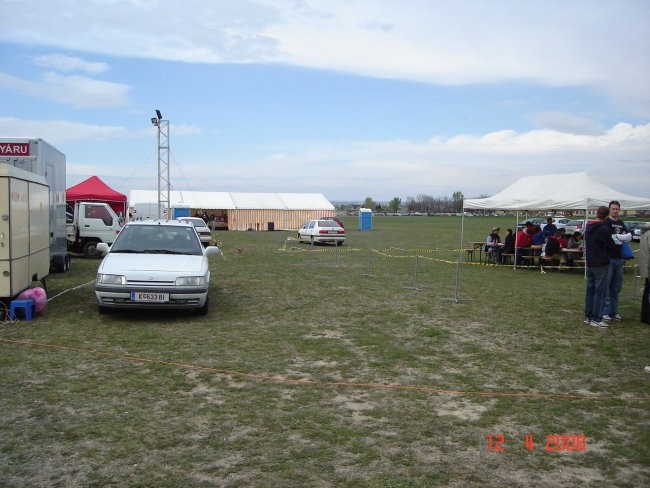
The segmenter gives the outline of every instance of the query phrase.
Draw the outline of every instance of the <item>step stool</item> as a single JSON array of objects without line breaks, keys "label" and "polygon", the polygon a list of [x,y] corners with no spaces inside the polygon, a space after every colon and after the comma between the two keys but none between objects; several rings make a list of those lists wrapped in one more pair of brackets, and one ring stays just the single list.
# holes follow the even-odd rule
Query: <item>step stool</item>
[{"label": "step stool", "polygon": [[34,299],[30,298],[25,299],[15,299],[11,301],[10,305],[9,316],[10,320],[15,320],[16,316],[15,313],[16,309],[22,308],[24,311],[25,319],[31,322],[34,311],[35,305]]}]

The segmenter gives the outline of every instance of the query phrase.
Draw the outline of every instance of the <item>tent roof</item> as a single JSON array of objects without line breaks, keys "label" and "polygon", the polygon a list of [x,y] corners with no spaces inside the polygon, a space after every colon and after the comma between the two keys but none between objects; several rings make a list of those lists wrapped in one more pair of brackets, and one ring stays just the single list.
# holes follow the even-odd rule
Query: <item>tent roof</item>
[{"label": "tent roof", "polygon": [[611,189],[585,172],[580,173],[544,175],[524,177],[520,179],[492,197],[479,199],[466,199],[463,203],[463,209],[533,210],[556,209],[576,210],[585,209],[593,209],[602,205],[607,206],[611,200],[619,201],[622,209],[650,209],[650,199],[630,195]]},{"label": "tent roof", "polygon": [[[334,206],[321,194],[313,193],[244,193],[177,191],[170,191],[170,205],[184,205],[193,208],[220,209],[228,210],[243,209],[303,210],[334,210]],[[158,192],[153,190],[131,190],[129,201],[131,206],[141,203],[158,202]]]},{"label": "tent roof", "polygon": [[71,187],[66,190],[66,201],[97,200],[108,202],[127,202],[127,196],[114,190],[108,186],[97,176],[93,176]]}]

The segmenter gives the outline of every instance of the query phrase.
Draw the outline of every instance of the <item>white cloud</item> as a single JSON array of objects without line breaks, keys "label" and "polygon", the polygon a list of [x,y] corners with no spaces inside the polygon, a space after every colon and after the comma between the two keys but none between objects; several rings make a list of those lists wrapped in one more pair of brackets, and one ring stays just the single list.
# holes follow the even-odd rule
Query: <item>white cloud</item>
[{"label": "white cloud", "polygon": [[103,126],[59,120],[26,120],[9,117],[0,117],[0,134],[7,138],[42,138],[53,144],[75,141],[92,140],[105,140],[129,137],[129,131],[123,127],[115,126]]},{"label": "white cloud", "polygon": [[529,175],[586,171],[612,187],[628,193],[649,197],[650,165],[646,148],[650,145],[650,124],[640,125],[618,124],[598,135],[571,134],[550,130],[537,130],[520,133],[508,129],[478,136],[460,135],[448,138],[434,137],[422,144],[402,140],[384,141],[352,141],[336,143],[283,145],[279,148],[269,148],[267,155],[254,160],[234,161],[227,156],[200,160],[183,168],[183,173],[191,183],[191,190],[216,190],[210,181],[218,181],[219,191],[322,191],[326,185],[330,199],[343,199],[368,193],[376,199],[387,200],[395,196],[405,197],[424,193],[436,196],[449,195],[459,189],[469,196],[495,193],[520,177]]},{"label": "white cloud", "polygon": [[268,0],[262,3],[249,0],[232,0],[105,1],[86,2],[63,0],[32,1],[28,9],[23,2],[1,0],[3,17],[13,19],[0,30],[0,40],[59,47],[74,50],[120,56],[141,57],[190,62],[276,62],[343,71],[356,74],[451,85],[516,81],[523,81],[553,86],[585,86],[604,94],[629,113],[646,116],[650,113],[650,31],[647,27],[650,5],[646,0],[629,0],[623,3],[610,0],[579,0],[568,2],[540,2],[532,0],[504,0],[489,2],[475,0],[449,1],[411,0],[404,2],[373,0]]},{"label": "white cloud", "polygon": [[110,68],[106,63],[100,62],[90,62],[86,61],[81,58],[59,54],[49,54],[51,55],[46,55],[34,57],[33,60],[35,65],[47,68],[52,68],[62,72],[81,71],[93,74],[98,74],[106,71]]},{"label": "white cloud", "polygon": [[96,80],[87,77],[74,75],[66,76],[51,72],[44,74],[41,81],[32,81],[0,73],[0,85],[34,97],[71,105],[78,108],[95,108],[118,107],[127,105],[128,99],[129,86],[122,84]]}]

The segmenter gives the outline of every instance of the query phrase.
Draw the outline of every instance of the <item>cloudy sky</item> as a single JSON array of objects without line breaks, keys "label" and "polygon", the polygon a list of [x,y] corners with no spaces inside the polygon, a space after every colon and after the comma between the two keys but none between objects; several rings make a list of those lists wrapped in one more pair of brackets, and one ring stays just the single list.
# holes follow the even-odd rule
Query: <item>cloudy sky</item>
[{"label": "cloudy sky", "polygon": [[458,189],[467,197],[494,194],[522,176],[586,171],[619,191],[650,198],[650,1],[641,0],[153,0],[0,0],[0,53],[0,137],[41,137],[67,154],[69,187],[94,174],[119,191],[157,188],[157,133],[150,120],[158,108],[170,122],[171,182],[174,190],[282,192],[320,192],[333,201],[373,199],[380,201],[418,195],[449,196]]}]

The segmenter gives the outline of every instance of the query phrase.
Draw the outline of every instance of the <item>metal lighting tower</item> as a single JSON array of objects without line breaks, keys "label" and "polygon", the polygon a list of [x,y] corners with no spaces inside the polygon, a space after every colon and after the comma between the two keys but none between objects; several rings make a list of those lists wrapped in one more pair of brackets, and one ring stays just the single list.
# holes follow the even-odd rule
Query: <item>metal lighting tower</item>
[{"label": "metal lighting tower", "polygon": [[170,183],[169,160],[169,120],[163,120],[160,110],[156,109],[156,117],[151,118],[151,124],[157,127],[158,141],[158,218],[162,219],[161,210],[165,205],[167,215],[166,219],[170,220],[171,216],[170,205]]}]

